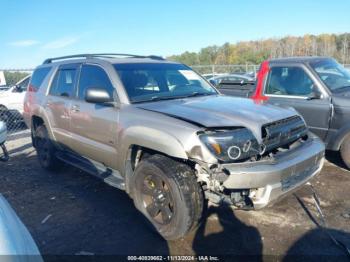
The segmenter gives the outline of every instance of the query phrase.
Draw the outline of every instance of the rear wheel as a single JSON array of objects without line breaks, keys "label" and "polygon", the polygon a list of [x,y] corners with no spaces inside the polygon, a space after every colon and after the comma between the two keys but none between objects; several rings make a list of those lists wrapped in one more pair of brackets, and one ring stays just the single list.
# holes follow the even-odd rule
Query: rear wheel
[{"label": "rear wheel", "polygon": [[350,169],[350,133],[344,141],[342,145],[340,150],[341,156],[344,162],[348,169]]},{"label": "rear wheel", "polygon": [[164,238],[169,240],[181,238],[194,228],[196,227],[201,217],[203,208],[203,193],[200,186],[197,182],[194,172],[189,166],[166,157],[159,155],[154,155],[140,162],[136,169],[131,182],[133,186],[133,197],[135,205],[147,218],[153,226]]},{"label": "rear wheel", "polygon": [[36,149],[39,162],[42,167],[48,170],[54,171],[55,170],[59,167],[61,163],[60,162],[55,156],[55,148],[52,142],[49,137],[48,132],[45,126],[44,125],[40,125],[35,129],[34,133],[34,137],[33,141]]}]

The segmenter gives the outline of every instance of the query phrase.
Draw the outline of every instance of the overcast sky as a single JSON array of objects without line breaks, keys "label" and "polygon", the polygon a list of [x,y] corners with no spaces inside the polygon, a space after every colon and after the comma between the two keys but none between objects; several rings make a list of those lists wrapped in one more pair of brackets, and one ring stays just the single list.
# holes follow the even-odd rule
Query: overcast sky
[{"label": "overcast sky", "polygon": [[201,48],[212,44],[220,45],[226,42],[235,42],[243,40],[252,40],[291,35],[350,32],[350,0],[315,0],[311,1],[301,0],[268,1],[251,0],[245,1],[223,0],[210,1],[198,0],[118,0],[74,0],[0,0],[0,27],[0,68],[21,68],[34,67],[48,57],[78,53],[95,52],[110,52],[144,54],[152,54],[165,56],[181,53],[185,51],[197,51]]}]

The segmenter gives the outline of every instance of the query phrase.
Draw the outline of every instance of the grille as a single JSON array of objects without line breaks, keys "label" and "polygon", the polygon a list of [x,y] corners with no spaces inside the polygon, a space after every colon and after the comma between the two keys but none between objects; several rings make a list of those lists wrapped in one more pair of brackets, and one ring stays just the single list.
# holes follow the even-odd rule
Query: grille
[{"label": "grille", "polygon": [[294,142],[300,138],[305,136],[308,130],[304,122],[300,116],[295,116],[288,118],[271,123],[267,124],[262,127],[262,137],[267,151],[272,150],[279,147],[287,145]]}]

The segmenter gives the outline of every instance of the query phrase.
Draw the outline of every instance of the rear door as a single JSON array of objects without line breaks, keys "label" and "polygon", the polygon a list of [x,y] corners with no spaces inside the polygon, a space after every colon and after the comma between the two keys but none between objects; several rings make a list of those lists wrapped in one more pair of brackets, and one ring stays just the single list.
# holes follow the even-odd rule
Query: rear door
[{"label": "rear door", "polygon": [[69,147],[71,142],[70,125],[70,109],[73,98],[74,100],[75,88],[78,77],[79,64],[67,64],[69,65],[60,66],[57,71],[51,84],[49,92],[47,98],[46,105],[45,105],[52,132],[57,142],[64,146]]},{"label": "rear door", "polygon": [[[329,128],[329,123],[331,112],[331,101],[327,94],[323,93],[322,88],[318,85],[316,80],[304,65],[294,64],[296,65],[272,65],[265,86],[264,93],[269,99],[269,103],[285,107],[294,107],[304,118],[311,131],[323,139],[325,139]],[[320,94],[320,98],[311,98],[315,94]]]},{"label": "rear door", "polygon": [[93,87],[107,90],[112,97],[115,97],[116,90],[112,84],[108,75],[104,69],[98,65],[92,64],[82,64],[78,88],[76,96],[78,96],[70,106],[71,121],[72,141],[71,146],[75,153],[93,160],[102,163],[111,168],[116,168],[117,150],[116,151],[117,137],[117,133],[119,110],[111,105],[107,105],[88,103],[85,100],[85,94],[87,89]]}]

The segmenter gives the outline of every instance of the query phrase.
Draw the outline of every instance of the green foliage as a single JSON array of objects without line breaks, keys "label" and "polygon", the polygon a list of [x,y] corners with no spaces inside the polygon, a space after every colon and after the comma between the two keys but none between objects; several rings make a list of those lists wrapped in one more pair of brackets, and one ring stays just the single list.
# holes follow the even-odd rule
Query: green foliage
[{"label": "green foliage", "polygon": [[28,73],[20,72],[11,72],[5,71],[4,73],[7,85],[8,86],[12,86],[16,84],[19,81],[28,75]]},{"label": "green foliage", "polygon": [[236,64],[259,64],[266,59],[289,56],[328,56],[336,58],[340,62],[345,64],[350,63],[350,33],[342,34],[322,34],[317,36],[308,34],[301,37],[286,36],[285,38],[240,42],[234,44],[226,43],[221,46],[211,46],[203,48],[198,52],[186,52],[182,54],[168,57],[168,59],[184,63],[190,65],[213,65]]}]

